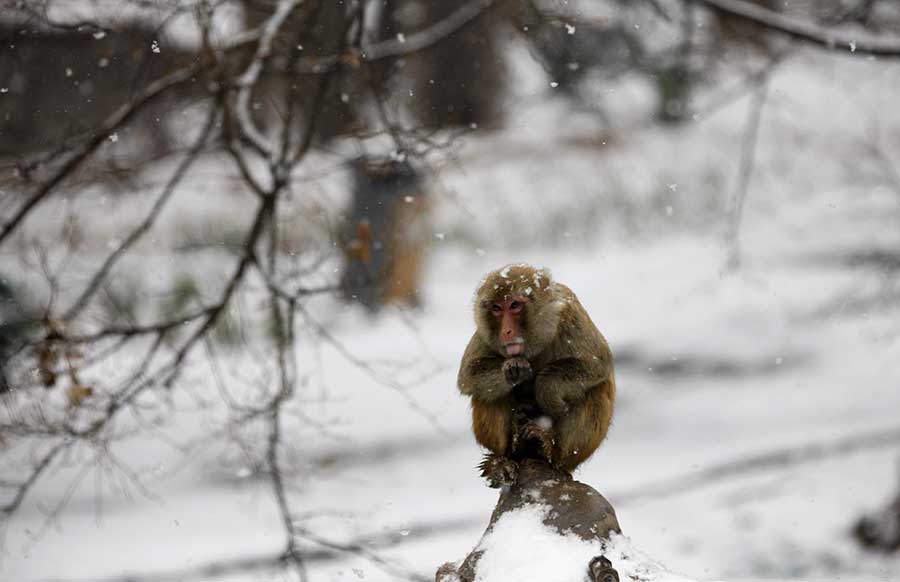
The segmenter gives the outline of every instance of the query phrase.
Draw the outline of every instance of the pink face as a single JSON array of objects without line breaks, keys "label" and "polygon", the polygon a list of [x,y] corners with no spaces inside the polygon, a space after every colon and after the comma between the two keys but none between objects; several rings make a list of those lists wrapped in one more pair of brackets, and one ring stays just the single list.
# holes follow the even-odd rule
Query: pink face
[{"label": "pink face", "polygon": [[514,296],[504,301],[495,303],[490,306],[490,312],[499,322],[499,342],[505,355],[509,357],[522,356],[525,350],[525,342],[522,332],[522,320],[526,306],[529,300],[526,296]]}]

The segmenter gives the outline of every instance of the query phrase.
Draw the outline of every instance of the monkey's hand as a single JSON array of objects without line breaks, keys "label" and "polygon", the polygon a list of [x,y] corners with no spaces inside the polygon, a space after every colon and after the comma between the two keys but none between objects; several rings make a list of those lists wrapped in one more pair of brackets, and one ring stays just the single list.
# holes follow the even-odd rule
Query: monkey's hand
[{"label": "monkey's hand", "polygon": [[516,462],[507,457],[492,453],[485,455],[479,466],[481,472],[481,476],[485,478],[491,488],[500,488],[504,486],[512,485],[516,479],[518,471],[518,466]]},{"label": "monkey's hand", "polygon": [[524,357],[514,357],[506,360],[503,364],[502,369],[505,378],[508,384],[513,387],[533,379],[534,374],[529,362]]}]

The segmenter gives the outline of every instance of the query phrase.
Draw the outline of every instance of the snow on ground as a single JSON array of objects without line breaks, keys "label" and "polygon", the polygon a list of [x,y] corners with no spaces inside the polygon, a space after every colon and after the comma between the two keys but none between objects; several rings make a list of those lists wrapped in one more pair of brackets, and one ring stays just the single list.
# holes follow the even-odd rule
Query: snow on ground
[{"label": "snow on ground", "polygon": [[[618,359],[619,400],[613,430],[600,451],[575,476],[608,496],[629,539],[672,571],[697,579],[780,577],[890,579],[900,576],[900,559],[866,555],[847,536],[855,517],[882,504],[896,485],[899,445],[743,474],[666,495],[636,495],[649,486],[761,453],[900,425],[900,321],[895,274],[858,258],[873,250],[897,251],[900,197],[863,146],[877,138],[892,155],[900,142],[900,111],[886,102],[900,87],[899,66],[802,52],[779,70],[763,120],[759,155],[740,233],[745,263],[737,272],[724,271],[726,252],[720,232],[738,162],[744,108],[740,102],[685,128],[626,131],[605,138],[597,124],[539,93],[500,133],[470,138],[439,175],[434,240],[421,313],[392,312],[376,319],[324,299],[311,301],[308,311],[357,356],[415,385],[405,390],[380,384],[333,349],[300,335],[298,365],[310,375],[295,399],[290,446],[296,469],[289,476],[292,500],[303,526],[333,541],[370,540],[373,551],[428,577],[443,562],[461,559],[477,544],[497,497],[475,474],[480,452],[469,431],[468,404],[455,390],[456,365],[471,331],[471,294],[481,274],[501,264],[523,260],[547,266],[575,291],[609,340]],[[224,435],[196,442],[221,415],[208,369],[199,364],[187,376],[177,403],[183,411],[163,427],[167,439],[147,436],[124,441],[114,451],[144,478],[152,497],[119,494],[115,485],[91,475],[74,491],[63,512],[44,530],[45,517],[65,493],[76,470],[61,468],[6,525],[0,573],[3,580],[90,579],[148,572],[189,572],[212,562],[275,555],[284,542],[271,492]],[[389,580],[394,576],[361,556],[341,555],[308,562],[311,581]],[[254,354],[229,353],[222,369],[234,388],[257,368]],[[170,252],[150,240],[138,250],[152,279],[165,271]],[[175,211],[165,233],[180,232],[174,221],[208,218],[197,199]],[[212,278],[228,270],[226,253],[205,253],[202,268]],[[263,570],[226,579],[282,579],[282,573]],[[235,222],[217,196],[213,219]],[[112,202],[123,217],[130,213],[128,202]],[[208,160],[204,171],[214,172],[221,160]],[[536,550],[535,569],[548,556]],[[175,445],[190,445],[187,457]]]},{"label": "snow on ground", "polygon": [[[552,508],[539,504],[525,506],[504,514],[476,546],[476,551],[483,552],[478,562],[478,579],[495,582],[564,582],[583,579],[586,565],[595,557],[601,555],[607,558],[619,575],[620,580],[632,580],[636,582],[679,582],[687,579],[666,572],[665,568],[635,548],[628,537],[613,533],[608,542],[593,541],[589,542],[572,535],[562,535],[554,529],[545,525],[543,521]],[[543,550],[531,553],[522,550],[530,547]]]}]

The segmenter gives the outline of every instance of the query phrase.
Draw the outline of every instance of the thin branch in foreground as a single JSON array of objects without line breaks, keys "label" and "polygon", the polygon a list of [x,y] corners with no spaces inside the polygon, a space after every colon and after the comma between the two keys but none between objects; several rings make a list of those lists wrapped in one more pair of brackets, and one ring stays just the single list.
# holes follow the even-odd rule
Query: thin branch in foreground
[{"label": "thin branch in foreground", "polygon": [[[359,54],[354,56],[365,62],[370,62],[409,55],[423,50],[432,46],[460,30],[479,16],[492,6],[495,0],[472,0],[445,18],[414,33],[399,38],[386,40],[369,45],[361,46]],[[350,55],[336,54],[317,58],[300,60],[295,68],[294,73],[316,74],[325,73],[340,65],[344,61],[354,58]]]},{"label": "thin branch in foreground", "polygon": [[275,149],[264,135],[258,130],[249,113],[249,104],[251,91],[258,81],[265,64],[271,56],[273,42],[277,34],[295,8],[300,4],[303,0],[280,0],[273,15],[269,18],[263,26],[256,52],[252,60],[242,75],[237,79],[238,91],[236,103],[234,108],[240,129],[248,141],[257,151],[262,156],[271,159],[275,154]]},{"label": "thin branch in foreground", "polygon": [[812,43],[830,49],[862,56],[900,57],[900,38],[886,38],[873,36],[868,34],[840,32],[800,19],[781,14],[745,0],[696,0],[702,4],[713,10],[746,20],[764,28],[785,34],[795,39]]},{"label": "thin branch in foreground", "polygon": [[437,415],[427,409],[408,393],[406,388],[393,379],[380,374],[368,363],[355,356],[350,350],[339,341],[321,324],[310,315],[306,309],[298,304],[297,309],[308,325],[317,335],[336,350],[346,360],[355,367],[363,371],[379,383],[398,392],[411,408],[431,423],[435,430],[444,435],[449,436],[448,432],[441,424]]},{"label": "thin branch in foreground", "polygon": [[[104,142],[110,135],[130,121],[142,108],[168,90],[191,81],[198,74],[209,66],[207,58],[197,58],[191,64],[176,70],[150,83],[134,95],[128,102],[124,103],[102,122],[96,130],[77,145],[73,146],[67,158],[27,199],[0,228],[0,245],[6,240],[35,208],[47,198],[52,191],[84,163]],[[252,30],[234,35],[231,42],[224,46],[216,48],[216,52],[223,54],[234,53],[247,45],[258,41],[261,30]]]},{"label": "thin branch in foreground", "polygon": [[0,515],[8,516],[15,512],[21,504],[28,492],[39,478],[46,471],[57,456],[60,453],[68,447],[70,443],[66,441],[61,441],[55,445],[35,464],[26,480],[18,484],[13,498],[7,503],[0,507]]},{"label": "thin branch in foreground", "polygon": [[164,187],[144,221],[129,234],[124,240],[107,258],[91,279],[83,292],[63,316],[63,321],[71,321],[81,312],[106,278],[107,274],[121,257],[145,234],[150,230],[166,204],[205,146],[214,127],[219,112],[213,106],[199,136]]},{"label": "thin branch in foreground", "polygon": [[740,228],[745,200],[748,192],[754,165],[762,113],[766,101],[769,79],[768,75],[762,81],[758,89],[753,93],[743,140],[739,173],[732,201],[728,227],[726,235],[727,239],[728,256],[726,264],[726,270],[736,270],[740,264],[740,249],[739,242]]},{"label": "thin branch in foreground", "polygon": [[0,229],[0,244],[11,235],[30,212],[39,204],[64,180],[84,162],[107,140],[109,136],[135,116],[141,108],[168,90],[190,81],[202,68],[203,63],[198,61],[189,66],[175,71],[146,86],[133,100],[119,107],[89,138],[73,149],[66,160],[47,180],[43,182],[27,200]]}]

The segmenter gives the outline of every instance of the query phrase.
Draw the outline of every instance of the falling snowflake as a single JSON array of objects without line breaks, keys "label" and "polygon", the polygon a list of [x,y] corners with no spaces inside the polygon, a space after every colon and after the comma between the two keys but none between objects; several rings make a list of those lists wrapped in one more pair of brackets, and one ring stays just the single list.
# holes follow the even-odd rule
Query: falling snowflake
[{"label": "falling snowflake", "polygon": [[151,49],[153,53],[159,54],[161,51],[158,43],[155,39],[151,44]]}]

